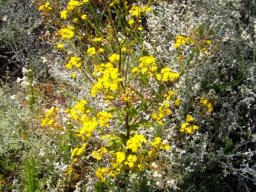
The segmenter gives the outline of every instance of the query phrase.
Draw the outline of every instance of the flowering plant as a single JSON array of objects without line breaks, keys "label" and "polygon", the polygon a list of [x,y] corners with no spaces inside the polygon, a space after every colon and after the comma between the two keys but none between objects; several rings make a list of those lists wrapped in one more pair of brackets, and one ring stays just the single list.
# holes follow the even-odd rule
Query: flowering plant
[{"label": "flowering plant", "polygon": [[[138,178],[152,169],[152,163],[160,165],[155,171],[163,173],[167,170],[168,163],[167,159],[171,152],[171,143],[175,143],[181,136],[188,136],[198,131],[197,121],[191,114],[187,114],[183,117],[185,122],[178,118],[181,101],[178,89],[175,85],[186,72],[182,67],[175,69],[155,57],[143,44],[147,32],[145,20],[147,14],[153,10],[154,1],[148,1],[144,4],[140,3],[131,4],[125,1],[92,2],[87,0],[80,1],[70,0],[66,5],[46,2],[41,3],[39,7],[45,18],[55,18],[58,29],[56,33],[56,47],[67,56],[65,68],[71,72],[71,77],[75,82],[78,78],[83,79],[83,86],[90,88],[90,93],[81,96],[72,106],[67,108],[62,114],[66,119],[62,126],[66,130],[71,131],[75,138],[77,145],[72,149],[70,166],[67,171],[69,175],[77,175],[84,177],[96,178],[101,184],[109,184],[115,182],[123,185],[130,175],[135,174]],[[208,51],[211,41],[207,39],[195,40],[199,34],[194,34],[190,37],[177,35],[174,46],[182,55],[182,46],[189,44],[194,52]],[[59,126],[57,115],[59,108],[51,108],[42,120],[42,126]],[[206,98],[202,98],[199,103],[204,107],[208,108],[208,112],[213,112],[212,104]],[[59,15],[55,15],[54,7],[62,7]],[[196,56],[190,55],[191,59]]]}]

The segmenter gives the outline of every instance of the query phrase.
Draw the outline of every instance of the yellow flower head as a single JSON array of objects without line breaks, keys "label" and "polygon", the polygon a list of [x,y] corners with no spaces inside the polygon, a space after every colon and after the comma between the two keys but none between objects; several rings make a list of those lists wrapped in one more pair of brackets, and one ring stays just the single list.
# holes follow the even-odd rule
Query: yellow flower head
[{"label": "yellow flower head", "polygon": [[139,64],[138,66],[133,68],[132,71],[132,73],[139,74],[137,73],[144,74],[145,74],[151,77],[153,76],[153,75],[157,70],[156,59],[151,55],[149,56],[144,56],[139,58]]},{"label": "yellow flower head", "polygon": [[128,168],[133,168],[135,163],[137,162],[137,156],[135,155],[129,155],[127,158],[126,163],[125,161],[125,165],[128,165],[130,167]]},{"label": "yellow flower head", "polygon": [[104,182],[105,181],[105,177],[107,176],[110,171],[111,170],[107,167],[102,167],[104,168],[98,168],[96,171],[96,176],[102,181],[100,182]]},{"label": "yellow flower head", "polygon": [[87,15],[86,14],[82,14],[84,15],[81,15],[81,19],[85,21],[87,19]]},{"label": "yellow flower head", "polygon": [[160,74],[157,74],[156,76],[157,80],[164,82],[173,82],[177,80],[180,76],[180,74],[176,72],[173,72],[170,68],[166,67],[167,68],[162,68]]},{"label": "yellow flower head", "polygon": [[143,143],[145,143],[147,141],[145,137],[143,136],[145,135],[138,135],[140,134],[136,135],[138,134],[135,135],[128,140],[126,144],[126,149],[131,149],[132,152],[138,152],[139,150],[140,149],[141,149]]},{"label": "yellow flower head", "polygon": [[68,11],[67,10],[63,10],[62,12],[61,10],[60,17],[60,18],[66,20],[67,19]]},{"label": "yellow flower head", "polygon": [[87,49],[87,53],[90,55],[88,56],[92,56],[96,54],[96,50],[95,47],[91,47]]},{"label": "yellow flower head", "polygon": [[46,13],[51,11],[52,9],[52,7],[51,7],[49,2],[47,1],[46,3],[41,5],[40,7],[39,5],[39,10],[43,12],[47,12]]},{"label": "yellow flower head", "polygon": [[64,66],[68,69],[72,69],[74,67],[80,68],[82,66],[82,62],[80,57],[72,56],[69,60],[69,62]]},{"label": "yellow flower head", "polygon": [[61,34],[62,39],[69,39],[73,38],[75,34],[74,31],[74,27],[72,26],[68,26],[67,28],[63,28],[59,30],[60,36]]},{"label": "yellow flower head", "polygon": [[120,164],[124,161],[126,157],[125,152],[116,152],[116,163]]},{"label": "yellow flower head", "polygon": [[194,121],[194,117],[190,115],[187,115],[186,118],[186,122],[190,123]]},{"label": "yellow flower head", "polygon": [[113,54],[109,56],[109,61],[112,62],[110,63],[119,62],[120,58],[120,55],[118,54]]}]

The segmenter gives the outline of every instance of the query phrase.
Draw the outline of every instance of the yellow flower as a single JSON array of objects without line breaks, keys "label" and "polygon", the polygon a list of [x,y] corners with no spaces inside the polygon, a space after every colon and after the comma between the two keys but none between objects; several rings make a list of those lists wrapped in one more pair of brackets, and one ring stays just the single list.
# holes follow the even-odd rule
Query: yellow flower
[{"label": "yellow flower", "polygon": [[95,37],[95,38],[91,40],[94,42],[102,42],[102,38],[100,37]]},{"label": "yellow flower", "polygon": [[144,56],[139,58],[139,64],[138,66],[133,68],[132,71],[132,73],[138,73],[145,74],[151,77],[153,76],[153,75],[157,70],[156,59],[151,55],[149,56]]},{"label": "yellow flower", "polygon": [[201,97],[200,100],[200,104],[205,105],[207,105],[209,101],[204,97]]},{"label": "yellow flower", "polygon": [[71,157],[78,156],[79,156],[85,151],[87,144],[85,143],[84,142],[80,148],[77,148],[79,147],[74,148],[71,154]]},{"label": "yellow flower", "polygon": [[99,48],[98,52],[100,53],[104,53],[104,49],[103,48]]},{"label": "yellow flower", "polygon": [[92,157],[98,160],[99,162],[101,160],[103,155],[107,153],[107,149],[105,147],[101,147],[98,151],[93,151],[92,153]]},{"label": "yellow flower", "polygon": [[72,73],[71,76],[72,79],[76,79],[77,76],[76,73]]},{"label": "yellow flower", "polygon": [[96,176],[102,181],[100,182],[104,182],[105,181],[105,177],[106,177],[110,170],[109,168],[105,167],[101,168],[98,168],[96,171]]},{"label": "yellow flower", "polygon": [[187,133],[187,134],[191,134],[199,129],[200,128],[196,125],[194,125],[188,122],[184,122],[184,124],[183,122],[180,128],[180,132]]},{"label": "yellow flower", "polygon": [[65,46],[61,43],[58,43],[57,46],[58,49],[63,49],[64,47]]},{"label": "yellow flower", "polygon": [[139,31],[142,31],[143,29],[142,25],[141,27],[140,25],[138,28]]},{"label": "yellow flower", "polygon": [[135,20],[133,19],[129,19],[128,22],[129,25],[132,26],[135,24]]},{"label": "yellow flower", "polygon": [[207,108],[207,112],[211,113],[213,110],[213,106],[210,102],[209,100],[204,97],[201,97],[200,99],[200,103],[203,107]]},{"label": "yellow flower", "polygon": [[[101,93],[105,93],[106,96],[111,96],[118,88],[119,82],[123,81],[121,77],[120,79],[120,75],[118,69],[114,67],[112,63],[108,63],[104,64],[104,63],[95,67],[95,69],[93,75],[98,77],[97,81],[93,86],[91,90],[91,95],[93,98],[96,94]],[[109,92],[111,94],[106,94]]]},{"label": "yellow flower", "polygon": [[79,19],[78,18],[74,18],[73,21],[74,23],[78,23],[79,21]]},{"label": "yellow flower", "polygon": [[156,76],[157,80],[164,82],[169,82],[167,81],[173,82],[179,78],[180,76],[180,74],[176,72],[173,72],[170,68],[166,67],[167,68],[162,68],[160,74],[157,74]]},{"label": "yellow flower", "polygon": [[92,56],[96,54],[96,50],[95,47],[91,47],[87,49],[87,53],[90,55],[88,56]]},{"label": "yellow flower", "polygon": [[142,144],[143,143],[145,143],[147,141],[145,137],[143,136],[145,135],[141,135],[137,134],[135,135],[128,140],[126,144],[126,149],[131,149],[132,152],[138,152],[139,150],[140,148],[141,150]]},{"label": "yellow flower", "polygon": [[39,10],[44,12],[48,12],[52,10],[52,7],[51,7],[49,2],[47,1],[46,3],[41,5],[40,7],[39,5]]},{"label": "yellow flower", "polygon": [[116,152],[116,163],[120,164],[125,160],[126,156],[125,157],[125,152]]},{"label": "yellow flower", "polygon": [[85,21],[87,19],[87,15],[86,14],[82,14],[84,15],[81,15],[81,19]]},{"label": "yellow flower", "polygon": [[78,150],[77,146],[76,148],[75,148],[72,150],[71,157],[74,157],[76,154]]},{"label": "yellow flower", "polygon": [[194,117],[190,115],[187,115],[186,118],[186,122],[190,123],[194,121]]},{"label": "yellow flower", "polygon": [[174,103],[175,106],[179,107],[181,103],[181,100],[179,98],[175,100]]},{"label": "yellow flower", "polygon": [[120,55],[118,54],[113,54],[108,57],[110,58],[108,58],[111,63],[118,62],[119,62],[120,58]]},{"label": "yellow flower", "polygon": [[171,147],[170,145],[165,145],[164,148],[165,151],[170,151]]},{"label": "yellow flower", "polygon": [[158,107],[158,111],[157,112],[153,112],[151,116],[152,116],[152,117],[158,124],[163,125],[163,119],[168,116],[172,114],[172,112],[170,108],[170,103],[166,101],[165,101]]},{"label": "yellow flower", "polygon": [[76,8],[81,6],[83,4],[76,0],[70,0],[67,5],[67,9],[68,11],[72,11]]},{"label": "yellow flower", "polygon": [[66,20],[67,18],[68,11],[67,10],[63,10],[62,12],[61,10],[60,17],[60,18]]},{"label": "yellow flower", "polygon": [[126,47],[122,47],[121,50],[122,53],[127,51],[127,48]]},{"label": "yellow flower", "polygon": [[142,12],[146,13],[152,11],[152,7],[146,6],[142,8]]},{"label": "yellow flower", "polygon": [[182,35],[178,35],[176,38],[174,46],[175,48],[179,48],[181,46],[186,44],[190,42],[190,38],[186,37]]},{"label": "yellow flower", "polygon": [[75,34],[74,31],[74,27],[72,26],[68,26],[67,28],[63,28],[59,30],[60,36],[61,34],[62,39],[69,39],[73,38]]},{"label": "yellow flower", "polygon": [[138,6],[131,6],[133,7],[129,10],[129,14],[136,17],[140,17],[141,13],[142,13],[142,9]]},{"label": "yellow flower", "polygon": [[101,127],[106,126],[108,127],[109,125],[109,121],[112,117],[112,114],[107,112],[99,112],[97,115],[97,119],[99,124]]},{"label": "yellow flower", "polygon": [[59,125],[56,120],[57,120],[59,109],[58,107],[50,107],[52,108],[48,109],[44,115],[44,118],[41,119],[41,126],[44,127],[49,126],[57,128],[59,127]]},{"label": "yellow flower", "polygon": [[69,60],[69,62],[64,66],[68,69],[72,69],[73,67],[74,66],[78,68],[80,68],[82,65],[81,58],[80,57],[72,56]]},{"label": "yellow flower", "polygon": [[169,90],[164,96],[166,101],[167,99],[167,101],[170,100],[171,100],[175,98],[177,94],[175,91],[171,90]]},{"label": "yellow flower", "polygon": [[151,141],[151,146],[154,148],[158,148],[161,143],[162,143],[162,139],[159,137],[155,137],[155,139],[152,143]]},{"label": "yellow flower", "polygon": [[129,14],[135,17],[139,18],[141,15],[141,14],[146,13],[152,10],[152,8],[148,6],[143,7],[135,6],[131,6],[133,7],[129,10]]},{"label": "yellow flower", "polygon": [[83,122],[81,129],[80,128],[79,132],[78,136],[80,137],[81,136],[88,138],[90,138],[93,132],[98,125],[97,120],[96,122],[96,118],[91,118],[89,119],[88,120],[88,121]]},{"label": "yellow flower", "polygon": [[137,156],[135,155],[128,155],[127,159],[125,163],[125,165],[128,165],[130,167],[128,168],[133,168],[135,163],[137,162]]},{"label": "yellow flower", "polygon": [[213,107],[211,103],[209,103],[207,104],[208,112],[212,112],[213,111]]}]

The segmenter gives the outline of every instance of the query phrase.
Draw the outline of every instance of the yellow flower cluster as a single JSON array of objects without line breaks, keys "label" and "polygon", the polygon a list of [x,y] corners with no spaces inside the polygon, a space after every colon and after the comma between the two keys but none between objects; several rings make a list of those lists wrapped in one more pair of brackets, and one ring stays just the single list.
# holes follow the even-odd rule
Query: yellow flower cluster
[{"label": "yellow flower cluster", "polygon": [[84,4],[76,0],[70,0],[67,5],[67,9],[68,11],[72,11],[76,8],[82,6],[80,5]]},{"label": "yellow flower cluster", "polygon": [[120,58],[120,55],[118,54],[113,54],[108,57],[110,58],[108,58],[111,63],[119,62]]},{"label": "yellow flower cluster", "polygon": [[175,91],[171,90],[169,90],[164,96],[164,97],[166,101],[173,100],[174,101],[174,105],[177,107],[179,107],[181,103],[181,101],[178,97],[177,93]]},{"label": "yellow flower cluster", "polygon": [[153,112],[151,116],[152,116],[152,117],[158,124],[163,125],[163,119],[168,116],[172,114],[172,112],[170,108],[171,107],[169,102],[168,101],[164,101],[158,108],[158,111],[157,112]]},{"label": "yellow flower cluster", "polygon": [[152,148],[157,149],[163,149],[167,151],[169,151],[171,147],[169,147],[171,146],[163,142],[161,138],[159,137],[155,137],[154,141],[151,142],[151,144]]},{"label": "yellow flower cluster", "polygon": [[144,135],[137,134],[135,135],[128,140],[126,144],[126,149],[129,149],[133,152],[138,152],[141,148],[143,143],[147,142],[146,137],[145,139]]},{"label": "yellow flower cluster", "polygon": [[213,110],[213,106],[210,102],[209,100],[204,97],[201,97],[200,100],[200,104],[207,109],[207,112],[211,113]]},{"label": "yellow flower cluster", "polygon": [[109,122],[112,117],[112,114],[107,112],[98,112],[97,114],[97,118],[99,126],[104,127],[104,126],[109,127]]},{"label": "yellow flower cluster", "polygon": [[96,37],[92,39],[92,41],[97,43],[102,42],[102,38],[100,37]]},{"label": "yellow flower cluster", "polygon": [[92,157],[99,161],[102,159],[103,155],[104,155],[108,152],[106,148],[105,147],[101,147],[99,150],[95,151],[94,151],[91,153]]},{"label": "yellow flower cluster", "polygon": [[[70,16],[74,11],[76,9],[80,7],[85,4],[89,3],[89,0],[84,0],[80,1],[76,0],[69,0],[67,4],[66,9],[62,10],[60,13],[60,17],[61,19],[66,20],[69,14]],[[87,19],[87,15],[85,14],[83,14],[79,17],[83,20],[86,20]],[[75,21],[77,20],[78,22],[78,18],[75,18],[74,22],[76,23]],[[77,12],[79,12],[78,10]]]},{"label": "yellow flower cluster", "polygon": [[64,10],[60,12],[60,18],[66,20],[68,15],[68,11],[66,10]]},{"label": "yellow flower cluster", "polygon": [[176,72],[173,72],[170,68],[166,67],[164,68],[162,68],[160,74],[157,74],[156,76],[157,80],[164,82],[173,82],[177,80],[180,76],[180,74]]},{"label": "yellow flower cluster", "polygon": [[212,42],[211,40],[200,37],[200,35],[197,28],[195,30],[194,28],[192,35],[191,33],[189,37],[187,37],[183,35],[178,35],[176,38],[174,46],[176,48],[182,47],[180,46],[184,45],[193,45],[201,51],[205,52],[206,51],[208,50],[210,44],[211,46]]},{"label": "yellow flower cluster", "polygon": [[104,182],[105,181],[105,177],[106,177],[110,170],[110,168],[106,167],[101,167],[103,168],[98,168],[96,171],[96,176],[101,180],[99,181]]},{"label": "yellow flower cluster", "polygon": [[125,152],[116,152],[116,163],[121,164],[126,158]]},{"label": "yellow flower cluster", "polygon": [[180,46],[185,45],[190,42],[191,42],[191,39],[190,38],[183,35],[178,35],[176,38],[174,46],[175,48],[179,48]]},{"label": "yellow flower cluster", "polygon": [[[168,141],[163,141],[160,137],[156,137],[151,142],[146,139],[144,135],[140,134],[134,134],[131,138],[127,140],[126,145],[124,151],[117,151],[113,153],[112,152],[108,153],[111,155],[112,159],[109,167],[102,168],[98,168],[99,172],[96,172],[96,176],[102,181],[105,181],[106,177],[115,177],[121,173],[124,170],[142,171],[146,169],[149,165],[148,163],[153,159],[158,158],[158,152],[161,150],[169,151],[171,147],[167,142]],[[103,147],[97,151],[93,152],[93,157],[98,160],[102,160],[102,156],[108,152],[104,148],[106,147]],[[107,135],[103,138],[114,138],[111,136]],[[148,149],[151,148],[151,150]]]},{"label": "yellow flower cluster", "polygon": [[157,68],[156,59],[151,55],[149,56],[144,56],[139,58],[139,64],[136,68],[135,66],[132,70],[132,73],[139,74],[145,74],[151,77],[152,77],[157,70]]},{"label": "yellow flower cluster", "polygon": [[96,54],[96,48],[95,47],[91,47],[87,49],[87,52],[89,56],[92,56]]},{"label": "yellow flower cluster", "polygon": [[128,168],[133,168],[135,163],[137,162],[137,156],[135,155],[128,155],[127,159],[125,163],[125,165],[128,165],[130,167]]},{"label": "yellow flower cluster", "polygon": [[64,66],[68,69],[72,69],[75,65],[75,67],[80,68],[82,65],[81,58],[80,57],[72,56],[69,60],[67,64]]},{"label": "yellow flower cluster", "polygon": [[41,126],[44,127],[48,126],[52,127],[57,128],[60,126],[56,120],[57,120],[58,112],[59,112],[59,108],[57,107],[52,107],[44,114],[44,118],[41,119]]},{"label": "yellow flower cluster", "polygon": [[96,115],[92,115],[90,110],[87,107],[87,101],[85,100],[80,100],[77,104],[67,111],[68,114],[70,119],[75,121],[76,122],[81,125],[81,128],[77,131],[77,135],[78,137],[82,137],[83,139],[88,138],[90,138],[95,128],[100,127],[107,127],[109,126],[109,122],[112,117],[111,113],[99,111]]},{"label": "yellow flower cluster", "polygon": [[82,125],[81,129],[78,131],[78,135],[76,136],[81,137],[84,139],[89,138],[91,137],[93,132],[98,125],[97,119],[94,117],[90,117],[85,114],[85,115],[82,116],[83,120],[81,121]]},{"label": "yellow flower cluster", "polygon": [[63,28],[59,30],[59,34],[60,34],[62,39],[70,39],[74,37],[75,35],[74,29],[75,30],[74,26],[70,25],[65,28]]},{"label": "yellow flower cluster", "polygon": [[[112,2],[108,5],[111,7],[112,7],[120,3],[120,0],[112,0]],[[124,2],[126,6],[127,4],[126,0],[125,2]]]},{"label": "yellow flower cluster", "polygon": [[118,69],[114,67],[112,63],[108,63],[104,64],[104,63],[95,67],[94,73],[94,76],[98,77],[97,80],[97,81],[93,86],[91,90],[91,96],[93,97],[97,94],[101,93],[105,93],[107,96],[107,93],[110,93],[111,96],[115,90],[116,91],[118,88],[119,83],[124,80],[120,77],[120,75]]},{"label": "yellow flower cluster", "polygon": [[182,124],[180,128],[180,132],[188,134],[191,134],[198,130],[199,128],[198,126],[194,124],[194,117],[190,115],[187,115],[186,117],[186,121],[183,123]]},{"label": "yellow flower cluster", "polygon": [[83,143],[81,147],[77,147],[72,150],[71,157],[79,156],[84,152],[85,152],[87,144],[85,143]]},{"label": "yellow flower cluster", "polygon": [[137,6],[132,6],[130,10],[129,9],[129,13],[130,15],[135,17],[138,18],[143,14],[144,14],[152,10],[152,8],[148,6],[143,7]]},{"label": "yellow flower cluster", "polygon": [[40,6],[39,5],[39,10],[46,13],[50,12],[52,9],[52,7],[51,7],[49,2],[48,1],[45,3]]},{"label": "yellow flower cluster", "polygon": [[79,101],[74,107],[67,111],[69,114],[71,119],[76,120],[78,120],[85,112],[87,101],[82,99],[82,100]]}]

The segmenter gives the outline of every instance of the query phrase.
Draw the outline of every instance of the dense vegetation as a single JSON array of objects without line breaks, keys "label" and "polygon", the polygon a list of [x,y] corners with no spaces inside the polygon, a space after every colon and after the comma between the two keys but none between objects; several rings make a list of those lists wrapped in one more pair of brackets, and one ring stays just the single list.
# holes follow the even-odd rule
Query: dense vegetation
[{"label": "dense vegetation", "polygon": [[256,0],[194,0],[190,1],[144,0],[51,0],[0,0],[0,73],[1,77],[0,98],[0,191],[87,191],[206,191],[256,191],[256,29]]}]

